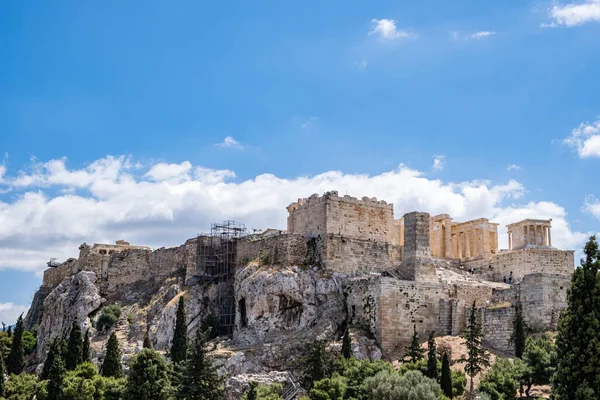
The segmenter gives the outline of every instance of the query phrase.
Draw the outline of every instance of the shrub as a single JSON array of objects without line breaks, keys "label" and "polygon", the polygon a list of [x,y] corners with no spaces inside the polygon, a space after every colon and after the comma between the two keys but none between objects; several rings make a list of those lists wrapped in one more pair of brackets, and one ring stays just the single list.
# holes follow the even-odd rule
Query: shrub
[{"label": "shrub", "polygon": [[105,331],[113,327],[121,315],[121,307],[116,304],[104,307],[97,321],[96,326],[97,330]]}]

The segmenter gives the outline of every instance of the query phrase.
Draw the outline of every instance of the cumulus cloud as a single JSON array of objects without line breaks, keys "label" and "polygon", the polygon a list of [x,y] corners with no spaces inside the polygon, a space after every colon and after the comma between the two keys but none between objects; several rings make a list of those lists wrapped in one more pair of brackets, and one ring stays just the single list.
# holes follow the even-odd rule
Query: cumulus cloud
[{"label": "cumulus cloud", "polygon": [[242,149],[243,145],[232,137],[231,136],[227,136],[223,141],[224,142],[217,143],[216,146],[224,148],[235,148]]},{"label": "cumulus cloud", "polygon": [[524,169],[520,166],[515,164],[509,164],[507,167],[507,171],[521,171]]},{"label": "cumulus cloud", "polygon": [[434,161],[432,167],[433,170],[437,170],[439,171],[444,169],[446,161],[445,160],[445,156],[441,155],[438,155],[434,156]]},{"label": "cumulus cloud", "polygon": [[572,130],[571,136],[570,136],[563,140],[563,143],[575,148],[580,158],[600,157],[600,119],[592,123],[582,123],[576,128]]},{"label": "cumulus cloud", "polygon": [[600,0],[587,0],[582,2],[563,5],[554,5],[549,11],[552,21],[549,23],[542,24],[543,27],[551,27],[564,26],[571,27],[580,25],[591,22],[600,22]]},{"label": "cumulus cloud", "polygon": [[590,195],[591,196],[587,196],[584,202],[583,210],[589,213],[599,220],[600,220],[600,199],[594,196]]},{"label": "cumulus cloud", "polygon": [[6,326],[15,324],[17,319],[22,313],[25,314],[28,308],[26,306],[18,305],[8,302],[10,303],[0,303],[0,321],[8,325]]},{"label": "cumulus cloud", "polygon": [[474,40],[478,40],[490,37],[497,34],[495,33],[497,32],[489,31],[479,31],[465,36],[466,39]]},{"label": "cumulus cloud", "polygon": [[384,40],[415,38],[418,36],[416,34],[405,30],[401,30],[397,29],[396,25],[395,20],[389,19],[372,19],[372,27],[368,35],[375,35]]},{"label": "cumulus cloud", "polygon": [[[50,257],[61,259],[77,256],[80,243],[108,243],[121,239],[155,248],[182,244],[187,239],[210,229],[210,222],[232,219],[245,223],[248,228],[274,228],[285,229],[288,204],[302,197],[333,190],[359,197],[374,196],[394,204],[396,218],[409,211],[422,210],[433,214],[448,213],[458,222],[483,216],[500,223],[500,246],[506,248],[505,224],[525,218],[553,218],[553,244],[559,248],[578,249],[585,241],[587,234],[573,231],[569,225],[565,208],[550,202],[518,203],[526,189],[514,179],[500,183],[478,180],[451,183],[427,178],[424,173],[401,164],[396,168],[377,175],[353,174],[331,171],[312,176],[281,178],[271,174],[264,174],[242,181],[233,181],[235,173],[229,170],[217,170],[195,165],[185,161],[179,164],[158,164],[146,166],[142,172],[131,167],[132,161],[126,157],[106,157],[79,169],[68,168],[64,159],[52,160],[42,164],[35,162],[29,170],[5,176],[0,188],[13,188],[15,195],[7,202],[0,201],[0,269],[10,268],[38,272],[42,271]],[[58,189],[77,188],[76,193],[63,193]]]}]

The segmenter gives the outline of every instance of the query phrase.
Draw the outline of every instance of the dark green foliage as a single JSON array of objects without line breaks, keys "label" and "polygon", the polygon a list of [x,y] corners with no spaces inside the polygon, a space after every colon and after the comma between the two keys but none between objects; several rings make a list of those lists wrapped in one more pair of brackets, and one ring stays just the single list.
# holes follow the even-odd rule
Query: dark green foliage
[{"label": "dark green foliage", "polygon": [[4,362],[2,357],[0,355],[0,398],[4,396],[5,380],[4,382],[5,371]]},{"label": "dark green foliage", "polygon": [[103,363],[102,368],[102,375],[106,377],[110,377],[119,378],[123,376],[121,362],[121,355],[118,340],[114,331],[110,336],[108,341],[107,348],[106,356]]},{"label": "dark green foliage", "polygon": [[409,346],[405,348],[405,354],[402,361],[407,362],[415,363],[420,360],[424,358],[425,351],[421,345],[419,340],[419,336],[416,330],[416,325],[413,325],[413,333],[410,344]]},{"label": "dark green foliage", "polygon": [[121,307],[115,303],[114,305],[110,305],[103,308],[101,313],[98,319],[96,324],[96,328],[101,331],[106,331],[114,326],[121,315]]},{"label": "dark green foliage", "polygon": [[131,367],[126,386],[124,400],[140,400],[144,399],[151,400],[167,400],[171,398],[173,391],[169,376],[169,368],[165,359],[153,349],[144,349],[137,354]]},{"label": "dark green foliage", "polygon": [[65,360],[65,366],[68,371],[73,370],[80,364],[83,362],[83,346],[81,330],[77,322],[75,320],[72,325],[67,346],[67,352]]},{"label": "dark green foliage", "polygon": [[211,361],[207,356],[205,333],[197,330],[188,358],[182,384],[180,390],[179,396],[189,400],[216,400],[223,399],[225,395],[223,385],[223,381],[218,375]]},{"label": "dark green foliage", "polygon": [[300,362],[302,370],[302,381],[305,388],[311,389],[315,381],[330,377],[333,371],[333,361],[326,349],[325,341],[316,340],[311,347],[307,356],[302,358]]},{"label": "dark green foliage", "polygon": [[12,337],[9,337],[6,330],[4,331],[0,331],[0,357],[1,357],[6,361],[10,352],[10,350],[12,346]]},{"label": "dark green foliage", "polygon": [[515,354],[517,358],[522,358],[523,352],[525,347],[526,333],[526,328],[522,312],[522,305],[520,301],[515,305],[515,315],[513,321],[513,338],[515,349]]},{"label": "dark green foliage", "polygon": [[249,384],[248,390],[245,392],[245,396],[246,396],[245,400],[257,400],[257,388],[258,384],[257,383],[252,381]]},{"label": "dark green foliage", "polygon": [[460,359],[461,362],[466,362],[465,371],[470,378],[470,398],[473,397],[474,384],[473,379],[476,374],[482,371],[483,367],[486,367],[490,365],[489,359],[490,357],[489,353],[483,348],[483,335],[480,323],[477,318],[476,302],[474,301],[470,310],[468,320],[467,326],[464,332],[461,336],[466,341],[462,343],[467,346],[467,356]]},{"label": "dark green foliage", "polygon": [[340,365],[337,366],[337,370],[346,380],[347,387],[346,390],[346,398],[359,398],[361,386],[366,378],[374,376],[381,371],[385,370],[389,371],[393,370],[392,365],[388,362],[380,360],[376,360],[372,362],[367,359],[359,361],[354,358],[342,359]]},{"label": "dark green foliage", "polygon": [[89,328],[85,333],[82,346],[82,360],[83,362],[87,362],[91,361],[90,338],[89,340]]},{"label": "dark green foliage", "polygon": [[200,330],[206,334],[208,340],[216,338],[218,336],[219,320],[214,314],[210,314],[201,321]]},{"label": "dark green foliage", "polygon": [[351,339],[348,327],[347,326],[344,332],[342,344],[342,356],[347,359],[351,357],[352,357]]},{"label": "dark green foliage", "polygon": [[496,362],[483,378],[480,383],[479,390],[489,394],[493,400],[510,400],[514,399],[519,388],[519,381],[518,379],[523,367],[522,361],[517,358],[515,359],[497,358]]},{"label": "dark green foliage", "polygon": [[435,332],[432,330],[428,339],[428,350],[427,367],[426,376],[433,379],[437,381],[438,379],[437,361],[436,346],[435,338],[434,336]]},{"label": "dark green foliage", "polygon": [[325,378],[319,381],[314,382],[313,388],[309,391],[309,398],[312,400],[336,400],[345,398],[347,388],[346,379],[335,372],[331,378]]},{"label": "dark green foliage", "polygon": [[23,370],[25,365],[24,356],[24,351],[22,339],[24,330],[22,313],[18,319],[16,325],[14,333],[12,339],[12,343],[10,352],[7,361],[6,368],[8,374],[20,374]]},{"label": "dark green foliage", "polygon": [[50,342],[49,349],[46,358],[44,362],[44,366],[40,378],[41,380],[45,380],[49,379],[50,371],[55,359],[59,358],[64,363],[63,357],[63,353],[64,343],[60,338],[56,337]]},{"label": "dark green foliage", "polygon": [[65,374],[65,365],[62,357],[55,355],[49,368],[48,376],[47,393],[47,400],[62,400],[62,392]]},{"label": "dark green foliage", "polygon": [[556,359],[556,349],[550,337],[545,336],[535,338],[531,337],[527,338],[522,359],[525,365],[521,377],[521,381],[525,388],[525,394],[529,397],[530,392],[532,385],[546,385],[550,383],[550,380],[556,369],[557,360]]},{"label": "dark green foliage", "polygon": [[145,333],[143,344],[143,348],[147,348],[151,349],[153,348],[151,340],[150,340],[148,332]]},{"label": "dark green foliage", "polygon": [[185,302],[182,295],[179,299],[172,344],[170,354],[171,359],[174,363],[178,363],[187,360],[187,327],[185,309]]},{"label": "dark green foliage", "polygon": [[31,354],[36,347],[36,337],[33,332],[27,331],[27,330],[23,332],[22,341],[23,346],[24,354],[27,355]]},{"label": "dark green foliage", "polygon": [[12,326],[9,325],[8,330],[7,328],[7,333],[8,337],[12,337]]},{"label": "dark green foliage", "polygon": [[[269,385],[258,385],[257,386],[255,382],[251,382],[250,385],[255,387],[254,391],[249,390],[245,392],[241,399],[244,400],[282,400],[283,388],[282,384],[276,383]],[[254,396],[256,397],[249,397]]]},{"label": "dark green foliage", "polygon": [[559,319],[558,334],[556,341],[558,364],[557,371],[553,381],[553,395],[556,400],[577,400],[600,399],[600,260],[600,251],[596,239],[593,235],[585,246],[584,251],[585,258],[581,260],[581,267],[575,270],[572,276],[570,289],[568,293],[568,306]]},{"label": "dark green foliage", "polygon": [[45,384],[39,381],[36,375],[23,373],[18,375],[11,375],[5,383],[4,399],[12,400],[30,400],[35,398],[42,399],[47,399],[45,387]]},{"label": "dark green foliage", "polygon": [[440,383],[441,388],[445,396],[451,399],[453,398],[453,393],[452,378],[449,361],[447,353],[444,353],[442,360],[442,367]]},{"label": "dark green foliage", "polygon": [[438,383],[417,371],[409,371],[401,376],[396,372],[382,371],[373,377],[367,378],[363,385],[363,399],[376,399],[407,400],[411,399],[426,400],[437,400],[441,394],[441,390]]}]

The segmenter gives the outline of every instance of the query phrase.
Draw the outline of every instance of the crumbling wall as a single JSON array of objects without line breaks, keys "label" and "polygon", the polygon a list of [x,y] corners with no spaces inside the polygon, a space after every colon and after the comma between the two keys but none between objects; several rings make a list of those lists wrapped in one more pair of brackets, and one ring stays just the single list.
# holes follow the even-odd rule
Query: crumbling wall
[{"label": "crumbling wall", "polygon": [[260,260],[269,265],[292,266],[302,266],[306,264],[318,264],[317,258],[309,253],[309,244],[312,240],[299,234],[281,234],[258,239],[248,238],[243,238],[237,241],[237,265],[244,265],[253,260]]},{"label": "crumbling wall", "polygon": [[495,307],[483,310],[482,317],[482,331],[484,335],[484,343],[494,348],[504,352],[510,353],[514,352],[513,327],[513,323],[515,310],[513,306],[506,305],[499,307]]},{"label": "crumbling wall", "polygon": [[389,243],[377,242],[369,240],[349,238],[336,235],[328,235],[324,241],[321,254],[323,262],[327,270],[350,274],[376,272],[396,268],[401,264],[402,248]]},{"label": "crumbling wall", "polygon": [[49,287],[56,287],[63,279],[72,275],[73,273],[73,267],[72,263],[65,262],[57,267],[52,267],[45,270],[44,272],[42,285]]}]

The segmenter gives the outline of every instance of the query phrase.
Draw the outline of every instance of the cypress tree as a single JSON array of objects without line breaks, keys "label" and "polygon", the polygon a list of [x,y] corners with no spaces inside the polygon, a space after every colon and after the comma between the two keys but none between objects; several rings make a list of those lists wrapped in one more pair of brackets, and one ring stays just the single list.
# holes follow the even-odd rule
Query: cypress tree
[{"label": "cypress tree", "polygon": [[169,368],[164,358],[153,349],[144,349],[137,354],[131,367],[126,386],[124,400],[166,400],[171,399],[173,390],[171,384],[169,376]]},{"label": "cypress tree", "polygon": [[477,319],[477,315],[476,302],[474,301],[470,310],[467,327],[461,337],[466,341],[462,343],[467,346],[467,357],[463,357],[459,360],[465,363],[465,371],[470,378],[470,383],[469,398],[472,399],[474,392],[474,376],[478,373],[482,371],[483,367],[486,367],[490,365],[489,359],[490,357],[489,353],[483,348],[483,335],[481,325]]},{"label": "cypress tree", "polygon": [[438,381],[437,359],[436,348],[436,344],[434,336],[435,331],[432,331],[429,336],[428,341],[428,354],[427,371],[426,376],[427,376]]},{"label": "cypress tree", "polygon": [[7,331],[7,336],[10,337],[12,336],[12,326],[9,325]]},{"label": "cypress tree", "polygon": [[515,348],[515,354],[517,358],[522,358],[526,340],[526,328],[522,312],[522,305],[520,301],[515,304],[515,315],[513,321],[513,336]]},{"label": "cypress tree", "polygon": [[440,385],[445,396],[451,399],[453,398],[453,392],[452,377],[451,373],[449,360],[447,352],[444,352],[442,362],[442,369],[441,374]]},{"label": "cypress tree", "polygon": [[257,400],[257,388],[258,384],[256,382],[252,381],[249,383],[249,387],[246,393],[246,400]]},{"label": "cypress tree", "polygon": [[90,362],[91,360],[90,340],[89,337],[89,329],[88,329],[85,334],[84,336],[82,348],[82,361],[85,362]]},{"label": "cypress tree", "polygon": [[0,353],[0,397],[1,399],[4,395],[4,389],[5,385],[4,376],[5,375],[4,368],[4,363],[3,358]]},{"label": "cypress tree", "polygon": [[352,357],[351,338],[350,336],[348,327],[347,326],[344,332],[342,346],[342,354],[345,359],[348,359]]},{"label": "cypress tree", "polygon": [[151,340],[150,340],[148,332],[146,332],[143,343],[143,348],[147,348],[151,349],[153,348]]},{"label": "cypress tree", "polygon": [[410,345],[405,348],[406,353],[403,359],[403,362],[410,362],[414,363],[424,358],[425,351],[419,342],[419,336],[416,330],[416,323],[413,327],[413,333]]},{"label": "cypress tree", "polygon": [[182,295],[179,299],[172,344],[170,353],[171,359],[174,363],[185,361],[187,358],[187,327],[185,311],[185,303]]},{"label": "cypress tree", "polygon": [[207,358],[206,343],[206,334],[198,329],[188,358],[182,384],[180,390],[179,396],[188,400],[217,400],[224,399],[225,395],[223,385],[223,380],[219,377],[211,360]]},{"label": "cypress tree", "polygon": [[67,370],[74,370],[78,365],[82,363],[83,359],[83,346],[81,330],[77,322],[73,321],[67,347],[67,352],[65,360],[65,366]]},{"label": "cypress tree", "polygon": [[49,379],[50,374],[50,370],[55,360],[55,359],[59,358],[64,365],[63,356],[63,342],[60,338],[56,337],[50,342],[49,350],[47,354],[42,372],[40,376],[40,380],[45,380]]},{"label": "cypress tree", "polygon": [[122,368],[121,363],[121,355],[118,340],[114,331],[109,338],[107,346],[107,350],[105,358],[102,367],[102,375],[106,377],[110,377],[119,378],[123,376]]},{"label": "cypress tree", "polygon": [[49,368],[47,390],[47,400],[60,400],[63,398],[62,394],[62,390],[64,381],[65,373],[65,365],[62,357],[56,355],[52,360],[51,364]]},{"label": "cypress tree", "polygon": [[573,399],[600,399],[600,267],[600,250],[594,235],[585,245],[584,250],[585,258],[581,260],[581,267],[575,270],[571,279],[571,287],[568,293],[568,307],[560,317],[556,342],[558,365],[553,384],[553,395],[556,400]]},{"label": "cypress tree", "polygon": [[12,346],[8,357],[7,364],[7,374],[15,374],[17,375],[24,371],[23,370],[25,365],[24,356],[24,351],[23,347],[22,338],[24,330],[22,314],[18,318],[13,337]]}]

